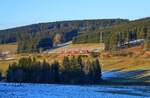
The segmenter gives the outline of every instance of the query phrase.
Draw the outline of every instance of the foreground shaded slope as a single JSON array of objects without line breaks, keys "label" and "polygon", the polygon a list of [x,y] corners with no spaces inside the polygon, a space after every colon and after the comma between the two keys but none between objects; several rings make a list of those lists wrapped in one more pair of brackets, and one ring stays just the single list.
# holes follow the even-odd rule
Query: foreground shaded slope
[{"label": "foreground shaded slope", "polygon": [[150,87],[148,86],[116,86],[111,86],[99,85],[101,86],[96,85],[92,85],[90,86],[86,85],[82,86],[76,85],[69,85],[45,84],[20,84],[14,83],[16,84],[10,83],[11,84],[5,83],[1,83],[0,86],[1,91],[0,93],[0,97],[5,98],[11,97],[16,98],[16,97],[23,98],[60,98],[109,98],[107,97],[112,98],[148,98],[150,95],[149,91]]}]

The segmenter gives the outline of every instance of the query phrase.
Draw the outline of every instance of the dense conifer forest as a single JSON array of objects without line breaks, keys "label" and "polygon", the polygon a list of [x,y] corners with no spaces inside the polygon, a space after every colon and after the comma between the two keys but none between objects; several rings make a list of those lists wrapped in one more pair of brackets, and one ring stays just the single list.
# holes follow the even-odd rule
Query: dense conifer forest
[{"label": "dense conifer forest", "polygon": [[61,65],[59,62],[55,61],[51,64],[48,63],[44,60],[43,62],[39,62],[34,58],[21,58],[18,63],[14,63],[9,66],[7,73],[7,80],[8,82],[12,82],[36,83],[54,83],[73,84],[90,84],[99,83],[101,80],[101,67],[98,59],[92,60],[83,60],[80,56],[78,57],[74,57],[68,58],[70,57],[64,57],[63,63]]}]

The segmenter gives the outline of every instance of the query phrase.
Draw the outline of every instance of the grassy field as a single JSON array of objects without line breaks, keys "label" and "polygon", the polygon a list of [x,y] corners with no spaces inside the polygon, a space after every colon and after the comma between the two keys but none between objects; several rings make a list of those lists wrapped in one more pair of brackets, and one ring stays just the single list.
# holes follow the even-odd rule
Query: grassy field
[{"label": "grassy field", "polygon": [[10,51],[12,53],[16,53],[17,49],[17,43],[10,43],[12,44],[8,44],[0,45],[0,52]]},{"label": "grassy field", "polygon": [[105,59],[107,58],[101,59],[102,67],[104,71],[119,70],[125,71],[136,70],[150,70],[150,58],[132,57],[134,58],[130,57],[113,57],[108,59]]},{"label": "grassy field", "polygon": [[95,44],[91,43],[92,44],[72,44],[62,47],[52,50],[51,52],[55,52],[53,53],[58,52],[62,50],[66,50],[69,49],[69,50],[73,49],[71,50],[76,49],[89,49],[93,50],[94,49],[98,49],[102,51],[103,49],[104,51],[104,46],[105,48],[104,44],[100,43],[102,44],[97,43],[99,44]]},{"label": "grassy field", "polygon": [[9,64],[11,64],[15,62],[18,62],[19,59],[25,57],[31,57],[31,58],[35,57],[36,59],[37,60],[42,62],[44,59],[48,62],[51,63],[55,60],[54,58],[61,60],[64,59],[62,57],[58,57],[58,56],[54,54],[49,54],[51,55],[47,54],[14,54],[13,57],[14,55],[14,59],[12,60],[0,60],[0,71],[1,71],[5,74],[8,68]]},{"label": "grassy field", "polygon": [[[3,51],[11,51],[11,55],[13,55],[14,59],[12,60],[1,60],[0,63],[0,69],[2,72],[6,72],[7,69],[9,65],[10,64],[14,62],[17,62],[20,58],[25,57],[34,57],[39,61],[43,61],[44,59],[48,61],[50,63],[54,61],[55,60],[57,60],[62,61],[63,59],[63,57],[57,56],[59,55],[53,53],[53,54],[44,53],[40,54],[26,54],[28,53],[24,54],[16,54],[17,50],[17,43],[12,43],[14,44],[10,44],[0,45],[0,50]],[[80,44],[72,45],[73,44],[69,45],[59,48],[52,50],[52,52],[61,51],[59,50],[66,49],[70,49],[79,48],[83,48],[81,47],[85,48],[96,49],[94,48],[98,49],[103,46],[100,44]]]},{"label": "grassy field", "polygon": [[[16,58],[17,57],[16,53],[17,49],[17,43],[10,43],[12,44],[8,44],[0,45],[0,52],[5,52],[9,51],[11,56],[12,54],[14,57],[14,54]],[[9,61],[5,60],[0,60],[0,72],[1,70],[4,74],[5,73],[7,69],[9,64],[16,61],[17,60],[7,60]]]},{"label": "grassy field", "polygon": [[[141,73],[134,75],[134,78],[139,78],[148,77],[150,76],[150,57],[146,56],[147,57],[139,56],[131,56],[133,57],[125,56],[117,56],[103,57],[103,54],[100,58],[101,65],[102,69],[102,71],[111,71],[126,72],[139,71],[143,71],[143,73]],[[37,57],[35,58],[39,61],[43,61],[43,59],[47,60],[50,63],[56,60],[62,61],[63,59],[63,57],[61,57],[56,54],[43,53],[41,54],[13,54],[15,55],[15,59],[13,60],[4,61],[0,61],[0,70],[1,70],[5,73],[8,67],[8,65],[12,63],[13,62],[17,62],[20,58],[25,57]],[[58,51],[64,49],[69,49],[82,47],[87,48],[92,48],[92,49],[101,47],[100,44],[78,44],[74,45],[71,45],[60,48],[51,51]],[[0,49],[8,49],[13,48],[10,50],[15,51],[17,46],[13,45],[2,45],[1,44]],[[134,52],[136,51],[133,48]],[[150,80],[145,80],[148,81],[150,82]],[[149,78],[145,78],[147,79]]]}]

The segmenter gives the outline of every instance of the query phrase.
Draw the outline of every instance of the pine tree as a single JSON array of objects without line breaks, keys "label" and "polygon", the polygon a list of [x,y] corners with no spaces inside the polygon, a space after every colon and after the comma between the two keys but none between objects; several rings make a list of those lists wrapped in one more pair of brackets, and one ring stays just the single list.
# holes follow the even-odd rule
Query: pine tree
[{"label": "pine tree", "polygon": [[51,78],[53,81],[53,83],[59,83],[60,81],[60,76],[59,71],[60,73],[59,68],[60,66],[58,62],[56,60],[51,66],[51,74],[52,78]]},{"label": "pine tree", "polygon": [[63,69],[68,70],[70,70],[70,62],[69,58],[65,56],[63,60]]},{"label": "pine tree", "polygon": [[68,57],[64,57],[63,62],[63,67],[61,73],[61,82],[64,83],[69,83],[71,72],[71,68],[70,61]]},{"label": "pine tree", "polygon": [[2,79],[2,72],[0,72],[0,82]]},{"label": "pine tree", "polygon": [[100,64],[98,59],[95,60],[95,62],[94,60],[92,65],[94,70],[94,77],[93,75],[94,78],[94,82],[96,82],[100,80],[101,78],[101,69]]}]

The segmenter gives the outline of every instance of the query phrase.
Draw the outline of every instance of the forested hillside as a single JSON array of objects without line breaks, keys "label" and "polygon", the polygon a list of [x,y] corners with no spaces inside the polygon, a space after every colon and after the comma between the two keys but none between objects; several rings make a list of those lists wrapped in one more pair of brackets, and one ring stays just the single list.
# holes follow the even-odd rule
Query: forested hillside
[{"label": "forested hillside", "polygon": [[42,49],[43,50],[51,48],[55,45],[72,40],[73,38],[73,43],[96,43],[101,42],[105,43],[106,49],[107,50],[111,51],[119,49],[118,48],[118,44],[121,44],[130,41],[138,39],[144,39],[147,44],[147,49],[149,49],[150,47],[149,43],[150,35],[150,18],[144,18],[138,20],[130,21],[122,19],[112,19],[92,20],[86,20],[80,21],[82,20],[74,21],[67,21],[55,22],[47,23],[35,24],[16,28],[4,30],[0,30],[0,44],[10,43],[14,42],[18,42],[18,52],[38,52]]},{"label": "forested hillside", "polygon": [[[103,19],[99,20],[86,20],[80,21],[82,20],[74,21],[66,21],[56,22],[44,23],[36,24],[20,27],[9,29],[4,30],[0,30],[0,44],[12,43],[13,42],[18,42],[18,52],[38,52],[40,47],[46,45],[38,45],[44,42],[40,42],[42,41],[46,38],[51,43],[45,43],[51,45],[47,48],[51,48],[54,45],[72,40],[73,37],[80,35],[80,32],[84,32],[85,33],[90,31],[91,32],[95,31],[93,30],[108,28],[113,26],[114,25],[126,22],[128,22],[128,20],[120,19]],[[44,49],[46,48],[48,47],[44,47]]]},{"label": "forested hillside", "polygon": [[91,31],[85,34],[83,34],[74,38],[73,41],[73,43],[93,43],[104,42],[106,46],[106,50],[111,50],[109,51],[117,50],[118,43],[119,44],[120,44],[130,41],[140,39],[144,39],[147,44],[147,49],[149,49],[150,47],[150,41],[149,43],[150,37],[150,18],[145,18],[143,19],[137,20],[128,22],[113,26],[109,28],[99,29],[94,30],[93,32]]}]

